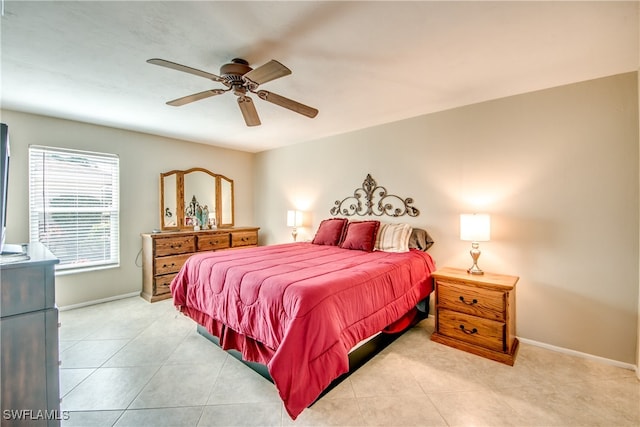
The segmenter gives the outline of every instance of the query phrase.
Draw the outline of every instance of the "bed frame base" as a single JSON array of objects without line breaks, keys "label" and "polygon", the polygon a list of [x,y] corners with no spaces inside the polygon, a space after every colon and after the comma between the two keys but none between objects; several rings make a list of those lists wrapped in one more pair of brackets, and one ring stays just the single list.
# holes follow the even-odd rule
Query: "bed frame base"
[{"label": "bed frame base", "polygon": [[[429,296],[424,300],[426,311],[419,311],[417,320],[404,330],[394,334],[380,333],[368,341],[349,353],[349,371],[334,379],[330,385],[318,396],[317,401],[347,378],[358,369],[387,347],[408,330],[421,320],[428,317],[429,305]],[[267,366],[260,363],[244,360],[241,353],[233,348],[225,351],[272,383],[274,382],[269,373]],[[204,337],[219,347],[220,347],[220,341],[217,337],[209,333],[205,327],[197,324],[197,332]]]},{"label": "bed frame base", "polygon": [[[407,330],[393,334],[381,333],[365,343],[353,351],[349,353],[349,371],[334,380],[321,394],[316,400],[321,398],[344,380],[350,375],[387,347],[403,334]],[[245,360],[240,352],[234,349],[225,350],[225,351],[272,383],[273,381],[266,366],[260,363]],[[212,335],[202,325],[197,325],[197,332],[204,337],[216,345],[220,347],[219,338]]]},{"label": "bed frame base", "polygon": [[[262,364],[245,360],[242,358],[242,354],[238,351],[234,349],[229,349],[225,351],[241,362],[249,367],[258,373],[266,379],[273,383],[273,381],[270,375],[266,366]],[[219,338],[209,333],[206,328],[198,324],[197,327],[197,332],[204,337],[216,345],[221,348]]]}]

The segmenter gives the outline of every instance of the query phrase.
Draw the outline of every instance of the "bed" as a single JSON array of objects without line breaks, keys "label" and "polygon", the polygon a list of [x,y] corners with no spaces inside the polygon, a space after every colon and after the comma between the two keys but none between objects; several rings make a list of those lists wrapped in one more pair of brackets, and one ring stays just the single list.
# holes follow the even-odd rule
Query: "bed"
[{"label": "bed", "polygon": [[345,243],[353,233],[346,232],[352,223],[354,228],[377,221],[347,222],[339,237],[330,244],[319,239],[322,225],[313,241],[257,247],[238,250],[200,253],[189,258],[171,284],[174,303],[180,311],[194,320],[212,336],[216,337],[221,348],[237,350],[244,360],[266,366],[290,417],[294,419],[320,395],[331,383],[349,370],[349,351],[360,343],[386,330],[396,332],[409,326],[416,315],[416,306],[434,290],[431,274],[435,269],[431,256],[424,250],[414,248],[399,252],[376,250],[370,245],[364,249],[358,247],[364,234],[360,233],[353,247]]}]

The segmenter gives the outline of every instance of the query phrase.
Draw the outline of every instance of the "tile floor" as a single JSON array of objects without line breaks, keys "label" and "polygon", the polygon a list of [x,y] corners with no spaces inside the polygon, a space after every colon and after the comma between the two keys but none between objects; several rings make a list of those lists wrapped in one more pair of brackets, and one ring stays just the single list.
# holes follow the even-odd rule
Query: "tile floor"
[{"label": "tile floor", "polygon": [[70,418],[62,426],[287,426],[291,425],[376,426],[640,426],[640,382],[631,371],[522,344],[515,366],[510,367],[431,342],[429,336],[433,329],[433,319],[425,319],[307,410],[294,422],[287,415],[272,384],[197,334],[194,322],[175,311],[170,300],[151,304],[136,297],[62,312],[60,335],[62,410],[70,411]]}]

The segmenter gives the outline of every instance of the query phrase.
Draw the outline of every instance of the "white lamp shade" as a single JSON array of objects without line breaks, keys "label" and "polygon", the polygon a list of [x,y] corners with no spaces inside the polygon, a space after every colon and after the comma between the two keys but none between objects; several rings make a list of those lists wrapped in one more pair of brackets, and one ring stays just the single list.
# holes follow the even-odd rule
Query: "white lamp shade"
[{"label": "white lamp shade", "polygon": [[287,213],[287,226],[292,227],[297,227],[302,225],[302,223],[303,215],[301,211],[293,210],[289,210]]},{"label": "white lamp shade", "polygon": [[473,241],[477,242],[482,241],[490,241],[490,215],[486,214],[460,214],[460,239],[466,241]]}]

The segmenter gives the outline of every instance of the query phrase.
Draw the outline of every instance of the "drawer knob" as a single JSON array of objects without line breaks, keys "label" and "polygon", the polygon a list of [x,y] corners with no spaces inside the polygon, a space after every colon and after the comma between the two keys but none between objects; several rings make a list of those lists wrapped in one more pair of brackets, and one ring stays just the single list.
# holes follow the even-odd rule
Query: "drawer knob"
[{"label": "drawer knob", "polygon": [[478,332],[477,328],[474,328],[471,330],[466,329],[464,325],[460,325],[459,328],[460,326],[461,331],[465,333],[465,334],[472,335],[477,333]]},{"label": "drawer knob", "polygon": [[462,302],[468,305],[474,305],[478,303],[477,299],[474,298],[471,302],[469,302],[465,300],[464,296],[460,296],[459,299]]},{"label": "drawer knob", "polygon": [[173,249],[181,248],[183,246],[180,244],[176,244],[178,245],[172,245],[170,246],[172,250]]}]

